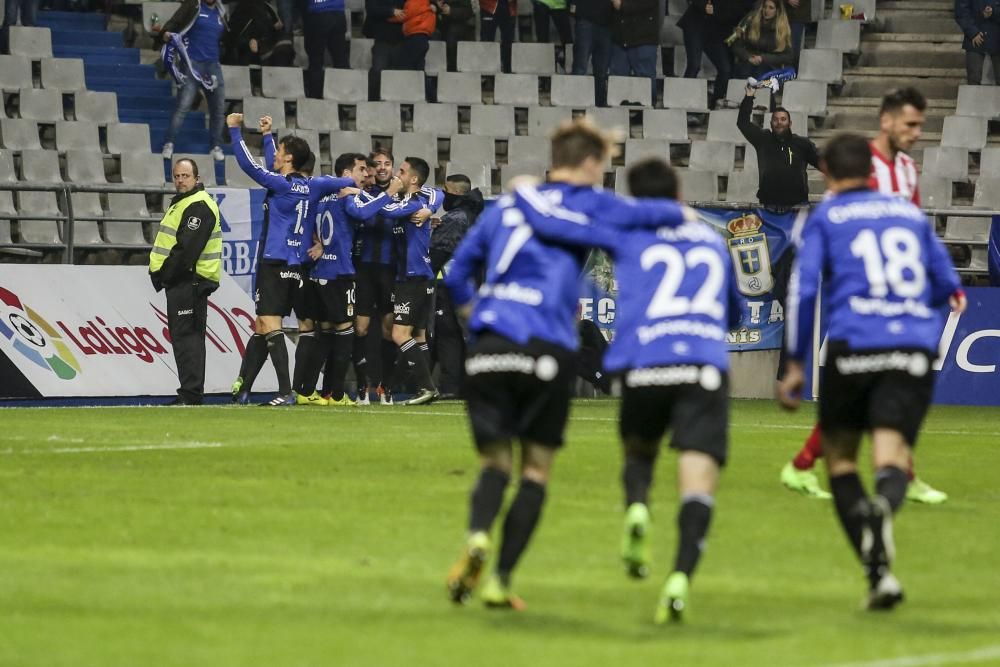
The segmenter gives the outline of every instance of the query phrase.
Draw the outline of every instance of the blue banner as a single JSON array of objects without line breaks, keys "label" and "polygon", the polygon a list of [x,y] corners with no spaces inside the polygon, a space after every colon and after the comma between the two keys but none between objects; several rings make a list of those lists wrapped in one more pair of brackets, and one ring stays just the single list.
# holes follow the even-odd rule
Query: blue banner
[{"label": "blue banner", "polygon": [[938,403],[966,405],[1000,406],[1000,289],[989,288],[971,288],[967,289],[968,309],[961,315],[952,314],[945,325],[939,348],[939,358],[934,367],[937,372],[934,401]]},{"label": "blue banner", "polygon": [[209,192],[219,205],[223,236],[223,268],[252,299],[253,296],[253,278],[256,272],[257,244],[262,233],[264,210],[265,189],[210,188]]}]

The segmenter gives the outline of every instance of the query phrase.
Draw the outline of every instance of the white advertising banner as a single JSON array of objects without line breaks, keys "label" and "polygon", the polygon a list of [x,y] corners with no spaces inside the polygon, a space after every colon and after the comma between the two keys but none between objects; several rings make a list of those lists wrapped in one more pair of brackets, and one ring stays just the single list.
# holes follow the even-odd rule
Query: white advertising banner
[{"label": "white advertising banner", "polygon": [[[0,352],[5,358],[0,379],[0,397],[15,397],[13,387],[30,383],[41,397],[166,396],[176,393],[178,381],[167,322],[165,293],[155,293],[144,266],[0,265]],[[209,297],[206,343],[206,394],[228,392],[240,366],[245,345],[252,332],[255,312],[251,298],[225,273],[219,289]],[[255,391],[276,391],[278,385],[271,365],[267,363],[253,386]]]}]

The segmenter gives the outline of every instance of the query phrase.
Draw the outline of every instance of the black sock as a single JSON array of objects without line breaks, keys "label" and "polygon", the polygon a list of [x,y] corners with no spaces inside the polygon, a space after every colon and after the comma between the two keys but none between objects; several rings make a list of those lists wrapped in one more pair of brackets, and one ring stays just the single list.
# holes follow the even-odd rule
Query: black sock
[{"label": "black sock", "polygon": [[334,337],[335,331],[331,329],[322,331],[320,338],[324,356],[321,361],[322,365],[323,383],[320,391],[323,397],[329,397],[332,390],[331,384],[332,376],[332,371],[334,363],[333,354]]},{"label": "black sock", "polygon": [[857,472],[830,477],[830,486],[834,499],[835,508],[843,528],[856,554],[860,557],[861,549],[862,531],[866,521],[868,499]]},{"label": "black sock", "polygon": [[909,481],[907,471],[894,466],[886,466],[877,471],[875,477],[875,485],[876,493],[884,497],[888,502],[894,514],[898,512],[904,501]]},{"label": "black sock", "polygon": [[355,337],[354,328],[351,327],[345,330],[333,332],[331,356],[333,362],[330,371],[330,396],[336,400],[340,400],[344,395],[344,381],[348,368],[351,363],[352,351]]},{"label": "black sock", "polygon": [[407,366],[411,368],[414,374],[419,390],[428,389],[433,391],[435,388],[428,368],[425,354],[420,348],[420,344],[415,340],[411,338],[403,343],[399,348],[400,356]]},{"label": "black sock", "polygon": [[291,391],[291,385],[289,377],[289,363],[287,350],[285,346],[285,336],[283,331],[274,331],[266,335],[266,342],[270,358],[275,370],[279,386],[279,394],[283,396],[288,395]]},{"label": "black sock", "polygon": [[397,348],[394,342],[383,338],[381,342],[380,358],[381,356],[380,376],[379,383],[385,388],[391,390],[392,388],[391,384],[393,379],[397,357]]},{"label": "black sock", "polygon": [[469,532],[489,531],[498,514],[502,504],[504,492],[510,478],[509,474],[494,468],[487,467],[482,469],[471,494],[470,505]]},{"label": "black sock", "polygon": [[[317,343],[315,331],[309,331],[300,333],[295,353],[295,364],[292,377],[292,388],[299,394],[309,395],[313,392],[306,393],[303,380],[309,371],[309,364]],[[315,389],[315,381],[312,388]]]},{"label": "black sock", "polygon": [[631,453],[627,453],[622,475],[623,483],[625,490],[626,508],[634,503],[648,504],[648,494],[652,481],[655,458],[646,457]]},{"label": "black sock", "polygon": [[367,333],[363,335],[356,335],[353,344],[353,361],[356,379],[358,387],[365,387],[368,385],[367,370]]},{"label": "black sock", "polygon": [[704,543],[712,516],[714,501],[713,496],[702,494],[693,494],[684,496],[678,515],[679,540],[675,562],[674,570],[682,572],[690,577],[698,563],[704,547]]},{"label": "black sock", "polygon": [[532,480],[522,478],[518,491],[508,510],[504,523],[501,547],[497,564],[497,573],[504,584],[509,584],[510,575],[528,544],[539,520],[546,493],[546,487]]},{"label": "black sock", "polygon": [[244,380],[242,390],[250,393],[255,380],[268,356],[268,350],[265,336],[258,334],[253,334],[248,341],[245,352],[242,371]]},{"label": "black sock", "polygon": [[[316,334],[313,344],[309,346],[308,355],[303,359],[304,369],[301,374],[300,387],[295,390],[304,395],[309,396],[316,392],[320,374],[322,372],[328,356],[331,342],[327,331],[323,331]],[[297,352],[296,364],[298,367],[299,361]],[[296,366],[296,376],[300,375]]]}]

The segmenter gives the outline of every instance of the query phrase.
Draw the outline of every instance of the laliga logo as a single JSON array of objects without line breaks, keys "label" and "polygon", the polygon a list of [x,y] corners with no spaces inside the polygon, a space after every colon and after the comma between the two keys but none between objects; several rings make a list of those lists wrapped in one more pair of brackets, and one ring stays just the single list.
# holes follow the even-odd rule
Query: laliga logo
[{"label": "laliga logo", "polygon": [[[972,373],[992,373],[997,371],[997,364],[976,364],[969,359],[969,353],[974,343],[984,338],[995,338],[1000,339],[1000,329],[986,329],[972,332],[960,341],[955,354],[955,363],[961,370]],[[938,358],[933,367],[935,371],[941,371],[954,339],[961,315],[951,313],[946,324],[939,343]]]},{"label": "laliga logo", "polygon": [[61,379],[68,380],[72,379],[82,371],[77,361],[55,329],[36,312],[22,303],[18,296],[0,286],[0,333],[9,340],[14,348],[30,361],[44,369],[52,372]]}]

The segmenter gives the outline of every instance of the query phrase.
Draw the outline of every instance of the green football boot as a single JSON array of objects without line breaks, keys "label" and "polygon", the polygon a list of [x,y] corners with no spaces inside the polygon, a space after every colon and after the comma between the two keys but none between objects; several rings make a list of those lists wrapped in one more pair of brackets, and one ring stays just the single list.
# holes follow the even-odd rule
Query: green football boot
[{"label": "green football boot", "polygon": [[504,586],[499,577],[495,574],[489,577],[483,587],[480,596],[486,607],[493,609],[507,609],[516,611],[520,611],[524,610],[526,606],[523,600],[519,597],[511,592],[508,586]]},{"label": "green football boot", "polygon": [[449,598],[456,604],[465,604],[469,599],[479,580],[483,568],[489,556],[491,546],[489,535],[485,532],[480,531],[474,533],[469,536],[463,549],[463,553],[449,571],[446,582]]},{"label": "green football boot", "polygon": [[667,579],[661,593],[661,597],[654,616],[654,622],[658,625],[664,624],[668,621],[675,622],[681,622],[688,606],[689,586],[689,577],[682,572],[673,572]]},{"label": "green football boot", "polygon": [[799,470],[790,462],[784,466],[781,472],[780,479],[783,485],[792,490],[812,498],[823,499],[829,499],[833,496],[828,492],[823,490],[820,486],[817,475],[811,470]]},{"label": "green football boot", "polygon": [[647,538],[650,526],[650,515],[647,505],[640,503],[634,503],[628,507],[625,517],[621,551],[622,557],[628,576],[638,579],[645,578],[649,572],[649,542]]},{"label": "green football boot", "polygon": [[948,498],[947,494],[930,486],[929,484],[918,478],[914,478],[909,484],[907,488],[906,498],[911,501],[926,504],[943,504]]}]

